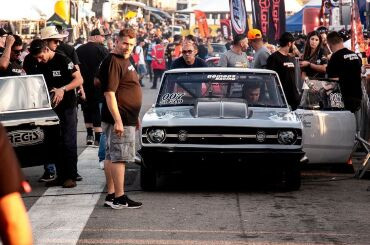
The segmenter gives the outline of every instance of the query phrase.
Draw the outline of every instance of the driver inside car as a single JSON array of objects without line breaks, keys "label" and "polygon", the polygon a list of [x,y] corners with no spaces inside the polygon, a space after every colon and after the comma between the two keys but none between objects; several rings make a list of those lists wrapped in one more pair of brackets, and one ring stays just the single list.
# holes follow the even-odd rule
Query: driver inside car
[{"label": "driver inside car", "polygon": [[262,103],[261,100],[261,85],[257,82],[250,82],[244,86],[244,97],[250,105],[251,104],[258,104]]}]

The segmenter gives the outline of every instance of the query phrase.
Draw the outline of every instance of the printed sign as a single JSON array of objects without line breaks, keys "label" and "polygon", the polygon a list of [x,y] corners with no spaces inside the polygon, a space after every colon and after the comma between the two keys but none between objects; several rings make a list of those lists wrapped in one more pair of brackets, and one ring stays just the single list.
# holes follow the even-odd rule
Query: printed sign
[{"label": "printed sign", "polygon": [[31,130],[19,130],[8,132],[8,137],[14,148],[15,147],[30,145],[35,145],[43,142],[44,140],[44,131],[39,128]]},{"label": "printed sign", "polygon": [[244,0],[230,0],[230,12],[231,24],[233,35],[242,34],[247,34],[248,30],[246,9]]}]

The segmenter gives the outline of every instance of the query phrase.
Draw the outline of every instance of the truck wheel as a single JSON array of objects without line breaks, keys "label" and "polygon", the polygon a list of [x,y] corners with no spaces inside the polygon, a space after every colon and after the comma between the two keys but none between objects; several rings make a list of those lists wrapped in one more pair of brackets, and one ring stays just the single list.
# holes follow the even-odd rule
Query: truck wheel
[{"label": "truck wheel", "polygon": [[296,163],[292,164],[288,164],[285,168],[284,174],[283,181],[285,181],[285,189],[289,191],[295,191],[300,189],[301,183],[301,174],[300,167],[299,163]]},{"label": "truck wheel", "polygon": [[140,180],[141,188],[146,191],[152,191],[156,189],[157,181],[157,175],[155,170],[150,168],[148,168],[142,165],[141,168],[141,176],[140,174],[141,179]]}]

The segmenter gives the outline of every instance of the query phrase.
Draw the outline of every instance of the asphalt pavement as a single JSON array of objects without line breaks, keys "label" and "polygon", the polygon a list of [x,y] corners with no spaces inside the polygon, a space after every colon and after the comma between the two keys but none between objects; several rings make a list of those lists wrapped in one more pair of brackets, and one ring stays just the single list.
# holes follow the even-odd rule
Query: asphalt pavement
[{"label": "asphalt pavement", "polygon": [[[163,244],[184,245],[275,244],[369,244],[370,238],[369,230],[370,224],[370,192],[366,190],[370,183],[368,179],[358,180],[353,178],[353,173],[334,172],[328,168],[306,168],[302,174],[302,186],[300,191],[286,192],[271,184],[264,177],[264,171],[250,173],[243,168],[231,169],[226,162],[224,167],[210,171],[204,171],[195,167],[194,172],[161,177],[161,190],[154,192],[143,192],[140,187],[140,167],[132,163],[127,166],[125,191],[130,198],[143,202],[143,207],[135,210],[114,210],[103,206],[105,195],[105,185],[104,172],[98,167],[97,148],[84,146],[86,134],[81,113],[79,113],[78,140],[79,160],[78,165],[80,174],[85,178],[74,189],[65,189],[58,187],[47,188],[36,180],[43,174],[43,167],[24,168],[24,172],[33,189],[31,193],[23,196],[31,220],[35,244]],[[148,89],[152,85],[146,80],[143,90],[144,100],[142,114],[153,104],[158,90]]]}]

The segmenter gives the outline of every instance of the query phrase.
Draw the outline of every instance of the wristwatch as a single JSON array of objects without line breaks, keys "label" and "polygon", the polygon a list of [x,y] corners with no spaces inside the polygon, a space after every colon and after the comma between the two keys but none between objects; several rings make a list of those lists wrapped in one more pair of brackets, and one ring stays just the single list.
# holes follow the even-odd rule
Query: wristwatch
[{"label": "wristwatch", "polygon": [[66,91],[66,86],[63,86],[62,89],[65,93],[67,90]]}]

